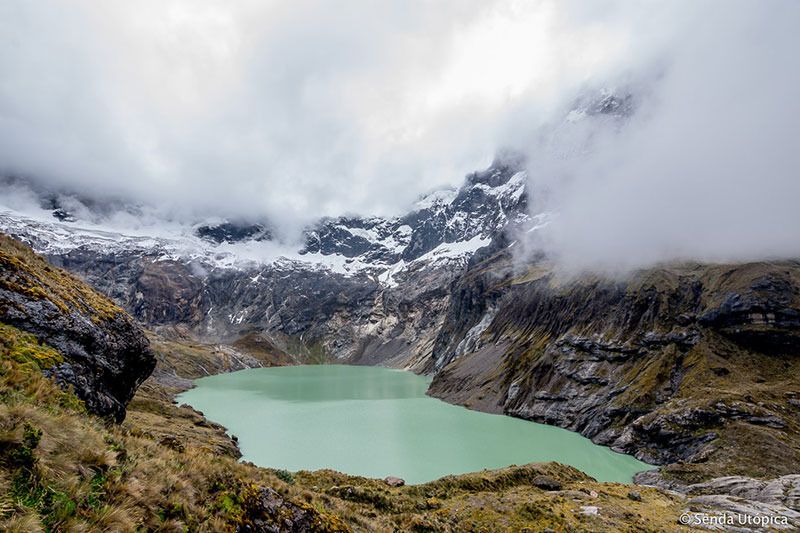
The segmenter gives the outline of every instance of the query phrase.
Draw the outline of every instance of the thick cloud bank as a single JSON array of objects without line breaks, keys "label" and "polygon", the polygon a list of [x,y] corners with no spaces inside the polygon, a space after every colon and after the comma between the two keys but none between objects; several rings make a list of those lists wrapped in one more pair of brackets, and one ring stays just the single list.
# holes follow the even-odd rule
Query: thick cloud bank
[{"label": "thick cloud bank", "polygon": [[[271,218],[277,225],[293,229],[320,215],[397,213],[429,189],[458,183],[466,173],[486,165],[500,147],[528,152],[536,208],[559,212],[543,236],[550,254],[569,267],[624,268],[671,258],[738,259],[800,255],[798,155],[798,42],[799,4],[790,0],[538,1],[490,0],[392,0],[339,3],[320,0],[242,0],[44,1],[10,0],[0,3],[0,172],[32,177],[74,190],[131,197],[174,213]],[[621,128],[599,121],[560,124],[576,95],[603,87],[622,88],[636,95],[637,113]]]},{"label": "thick cloud bank", "polygon": [[10,0],[0,4],[0,167],[7,173],[24,174],[97,191],[126,194],[221,214],[267,215],[289,221],[351,211],[381,214],[397,211],[431,188],[458,182],[467,172],[488,164],[512,116],[541,105],[566,86],[606,63],[606,53],[623,46],[622,37],[586,21],[577,24],[553,2],[517,2],[474,0],[394,0],[339,3],[320,0],[264,1],[168,0],[77,2]]},{"label": "thick cloud bank", "polygon": [[643,93],[639,109],[619,133],[610,133],[608,127],[592,136],[587,153],[556,161],[543,157],[540,185],[551,194],[550,206],[559,213],[547,233],[550,252],[567,267],[621,269],[674,259],[692,259],[720,261],[800,256],[800,98],[800,68],[797,25],[800,20],[800,3],[778,2],[700,2],[672,39],[663,42],[661,70]]}]

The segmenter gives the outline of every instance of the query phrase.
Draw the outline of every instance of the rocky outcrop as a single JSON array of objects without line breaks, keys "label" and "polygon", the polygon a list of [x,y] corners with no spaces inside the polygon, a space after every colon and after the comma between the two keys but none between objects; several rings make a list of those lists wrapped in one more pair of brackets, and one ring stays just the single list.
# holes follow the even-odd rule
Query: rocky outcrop
[{"label": "rocky outcrop", "polygon": [[76,278],[49,264],[25,246],[4,235],[0,235],[0,321],[35,335],[39,340],[55,348],[64,357],[64,361],[44,371],[63,385],[72,387],[89,411],[121,421],[125,416],[125,407],[140,383],[149,376],[155,366],[155,358],[141,329],[123,310]]},{"label": "rocky outcrop", "polygon": [[717,478],[708,482],[689,485],[682,491],[693,497],[724,494],[731,497],[755,501],[775,506],[780,506],[800,512],[800,474],[784,476],[770,480],[762,480],[740,476],[729,476]]},{"label": "rocky outcrop", "polygon": [[798,289],[790,270],[779,270],[761,275],[750,284],[746,291],[742,291],[723,283],[715,301],[705,309],[698,319],[698,323],[715,329],[740,344],[758,351],[777,353],[792,353],[800,343],[800,312],[797,305]]},{"label": "rocky outcrop", "polygon": [[700,526],[704,523],[718,526],[713,529],[746,533],[766,531],[796,531],[800,515],[800,474],[788,475],[773,479],[765,480],[742,476],[724,476],[701,483],[689,484],[665,480],[658,471],[650,471],[637,475],[636,482],[657,487],[674,494],[680,494],[684,497],[681,524]]},{"label": "rocky outcrop", "polygon": [[229,221],[225,221],[215,224],[201,224],[196,228],[195,233],[200,237],[218,243],[232,243],[245,240],[262,241],[267,240],[271,240],[273,237],[271,230],[262,224],[258,224],[238,223]]},{"label": "rocky outcrop", "polygon": [[308,532],[327,533],[346,533],[351,530],[341,520],[336,517],[321,514],[311,505],[290,501],[268,487],[251,486],[246,488],[242,497],[243,503],[243,514],[240,525],[236,528],[237,533],[304,533]]}]

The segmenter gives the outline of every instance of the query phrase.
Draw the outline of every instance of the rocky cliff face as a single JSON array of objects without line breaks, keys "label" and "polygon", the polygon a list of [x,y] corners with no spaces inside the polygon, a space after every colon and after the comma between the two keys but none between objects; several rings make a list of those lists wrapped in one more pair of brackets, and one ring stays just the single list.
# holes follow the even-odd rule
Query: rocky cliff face
[{"label": "rocky cliff face", "polygon": [[132,397],[137,387],[154,369],[155,359],[141,329],[123,310],[76,278],[50,265],[24,245],[0,233],[0,321],[36,336],[38,340],[54,348],[63,356],[63,361],[44,371],[62,385],[73,387],[79,398],[84,401],[89,411],[121,421],[125,415],[125,406]]},{"label": "rocky cliff face", "polygon": [[[58,265],[78,273],[149,327],[184,325],[203,341],[229,340],[255,332],[269,336],[271,341],[286,352],[374,364],[383,363],[435,372],[447,361],[431,359],[434,352],[443,351],[462,331],[441,330],[452,293],[449,286],[463,273],[475,254],[484,247],[495,251],[513,241],[513,230],[529,231],[547,222],[547,213],[530,214],[525,161],[517,154],[503,153],[485,170],[468,174],[460,187],[435,191],[419,199],[406,214],[395,217],[342,217],[317,220],[303,231],[300,243],[278,243],[268,221],[200,221],[183,227],[170,220],[149,228],[136,227],[128,232],[110,230],[107,221],[141,216],[147,209],[118,202],[98,202],[76,194],[35,189],[25,194],[42,199],[35,217],[14,210],[0,211],[0,229],[26,242]],[[576,123],[595,120],[616,128],[634,111],[633,97],[604,92],[578,99],[552,134],[555,138]],[[12,180],[13,187],[27,187],[24,181]],[[459,353],[468,350],[470,341],[466,341]]]},{"label": "rocky cliff face", "polygon": [[[797,336],[800,331],[800,262],[735,265],[678,265],[647,270],[619,280],[590,276],[562,280],[544,264],[515,269],[510,257],[502,254],[475,266],[456,282],[443,331],[454,332],[448,343],[440,339],[434,354],[435,365],[443,368],[435,376],[430,393],[448,401],[565,427],[654,464],[691,463],[711,468],[739,455],[740,464],[727,464],[728,471],[749,475],[789,474],[800,468],[800,457],[797,392],[800,388]],[[746,453],[737,453],[738,446],[748,446]]]},{"label": "rocky cliff face", "polygon": [[[83,228],[72,222],[35,221],[13,214],[2,215],[3,226],[44,252],[55,264],[77,272],[151,328],[168,330],[177,325],[201,341],[230,343],[256,335],[288,360],[317,361],[335,359],[349,363],[390,365],[435,375],[430,393],[452,402],[565,427],[655,464],[684,464],[682,476],[693,479],[720,472],[754,475],[788,474],[800,464],[798,447],[796,361],[800,318],[798,263],[735,265],[676,265],[647,270],[619,279],[590,276],[561,280],[540,255],[521,260],[511,254],[522,244],[515,237],[546,223],[548,214],[526,215],[525,179],[512,163],[498,161],[488,170],[468,176],[460,190],[430,194],[407,215],[395,219],[345,218],[321,221],[305,234],[305,245],[294,255],[243,260],[237,255],[268,242],[262,230],[222,228],[216,238],[188,235],[184,239],[135,237]],[[738,470],[729,470],[730,449],[751,450],[749,458],[740,456]]]}]

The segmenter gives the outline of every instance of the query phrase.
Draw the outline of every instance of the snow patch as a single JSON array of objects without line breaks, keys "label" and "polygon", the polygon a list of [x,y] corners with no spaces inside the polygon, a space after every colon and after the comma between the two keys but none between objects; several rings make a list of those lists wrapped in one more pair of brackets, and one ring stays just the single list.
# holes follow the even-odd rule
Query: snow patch
[{"label": "snow patch", "polygon": [[413,211],[417,211],[437,206],[442,206],[451,204],[458,194],[458,190],[454,188],[455,189],[446,189],[438,190],[424,196],[413,205]]},{"label": "snow patch", "polygon": [[488,245],[492,240],[478,235],[468,240],[449,243],[443,243],[415,260],[411,263],[434,263],[449,259],[460,258],[473,253],[479,249]]}]

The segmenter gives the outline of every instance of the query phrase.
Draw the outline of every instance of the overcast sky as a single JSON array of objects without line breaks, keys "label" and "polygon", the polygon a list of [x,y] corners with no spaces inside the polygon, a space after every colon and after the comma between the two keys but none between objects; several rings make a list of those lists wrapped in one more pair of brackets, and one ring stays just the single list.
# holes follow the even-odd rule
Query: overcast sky
[{"label": "overcast sky", "polygon": [[800,1],[740,1],[712,2],[699,0],[661,21],[671,29],[653,49],[660,52],[647,60],[656,69],[648,75],[644,64],[639,69],[646,79],[637,113],[618,133],[608,127],[561,133],[562,144],[590,148],[564,159],[542,150],[530,164],[533,184],[551,193],[548,204],[559,215],[547,231],[549,251],[564,265],[581,268],[627,269],[669,260],[735,261],[791,257],[800,258],[800,37]]},{"label": "overcast sky", "polygon": [[531,130],[564,94],[600,73],[604,75],[632,52],[633,23],[642,13],[617,2],[592,2],[591,10],[569,2],[464,0],[260,1],[165,0],[81,2],[8,0],[0,3],[0,163],[7,170],[57,181],[178,199],[188,204],[290,217],[340,213],[344,211],[387,213],[402,209],[420,194],[443,184],[458,184],[465,173],[487,165],[498,145],[516,138],[515,127]]},{"label": "overcast sky", "polygon": [[[552,253],[574,264],[631,257],[633,263],[670,256],[798,255],[798,160],[798,5],[795,0],[597,0],[588,1],[437,0],[291,1],[237,0],[46,1],[4,0],[0,6],[0,169],[79,189],[122,194],[190,211],[227,215],[264,215],[291,227],[321,215],[398,213],[426,190],[460,183],[465,173],[486,166],[499,147],[510,146],[530,154],[534,188],[548,193],[548,208],[561,212],[548,237]],[[561,141],[572,147],[571,157],[542,143],[543,133],[583,88],[635,86],[643,103],[627,132],[562,133]]]}]

